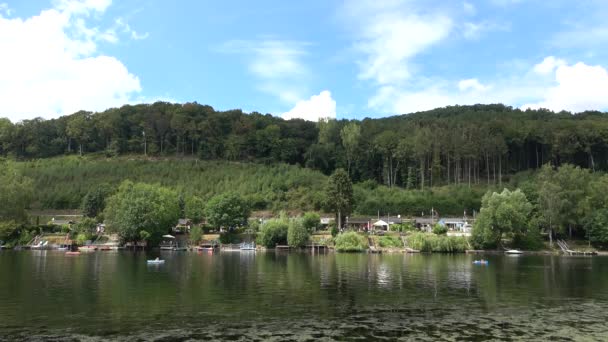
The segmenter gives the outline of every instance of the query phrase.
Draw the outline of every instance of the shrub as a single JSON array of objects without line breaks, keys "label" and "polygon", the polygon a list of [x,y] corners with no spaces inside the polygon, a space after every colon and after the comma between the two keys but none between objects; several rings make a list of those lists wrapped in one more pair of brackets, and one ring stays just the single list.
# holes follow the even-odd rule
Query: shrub
[{"label": "shrub", "polygon": [[263,224],[259,234],[258,235],[258,244],[262,245],[268,248],[274,248],[278,244],[286,244],[287,242],[288,227],[289,225],[287,220],[283,218],[275,219],[269,220],[264,224]]},{"label": "shrub", "polygon": [[394,248],[404,247],[403,246],[402,242],[398,237],[392,236],[383,236],[379,238],[378,243],[380,247],[389,248],[393,247]]},{"label": "shrub", "polygon": [[309,239],[309,232],[300,219],[296,219],[289,222],[287,238],[287,242],[289,246],[296,248],[305,246]]},{"label": "shrub", "polygon": [[310,232],[314,232],[318,227],[320,224],[320,218],[319,214],[311,212],[307,212],[309,213],[305,213],[302,219],[302,223],[305,228]]},{"label": "shrub", "polygon": [[360,252],[364,251],[368,248],[368,244],[367,239],[363,236],[354,232],[345,232],[337,235],[335,239],[335,248],[337,252]]},{"label": "shrub", "polygon": [[539,229],[531,226],[525,234],[516,234],[513,238],[513,247],[525,250],[539,250],[544,247],[541,235]]},{"label": "shrub", "polygon": [[203,232],[201,227],[199,225],[195,225],[195,226],[191,228],[189,235],[189,240],[190,238],[191,243],[195,245],[199,243],[202,239]]},{"label": "shrub", "polygon": [[435,224],[432,230],[433,233],[437,235],[443,235],[447,234],[448,228],[447,230],[447,226],[443,225],[441,225],[437,223],[438,224]]},{"label": "shrub", "polygon": [[221,244],[231,244],[240,242],[238,235],[234,232],[223,232],[225,233],[221,233],[219,237],[219,240]]},{"label": "shrub", "polygon": [[465,237],[459,237],[422,233],[413,233],[408,238],[408,245],[412,248],[424,252],[440,252],[444,253],[463,252],[469,247]]},{"label": "shrub", "polygon": [[334,238],[338,235],[339,231],[336,225],[334,224],[333,223],[330,227],[330,231],[333,238],[334,236]]}]

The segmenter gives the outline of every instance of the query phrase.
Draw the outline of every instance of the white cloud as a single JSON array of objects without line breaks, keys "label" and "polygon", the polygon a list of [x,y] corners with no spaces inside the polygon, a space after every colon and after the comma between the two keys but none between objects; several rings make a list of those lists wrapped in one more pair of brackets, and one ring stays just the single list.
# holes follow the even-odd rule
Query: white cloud
[{"label": "white cloud", "polygon": [[363,1],[358,3],[348,2],[347,7],[348,20],[353,24],[357,41],[354,46],[366,57],[359,62],[360,69],[359,78],[366,80],[371,80],[380,85],[389,85],[404,82],[411,78],[412,72],[410,63],[411,59],[446,37],[452,26],[451,19],[439,13],[427,14],[420,13],[406,1],[387,1],[383,2]]},{"label": "white cloud", "polygon": [[284,103],[292,104],[301,99],[306,92],[305,85],[309,71],[301,60],[306,53],[305,47],[309,44],[304,42],[280,40],[274,39],[266,39],[264,40],[249,41],[243,40],[235,40],[227,42],[222,46],[221,51],[240,54],[247,57],[247,66],[250,73],[256,77],[259,81],[258,90],[277,97]]},{"label": "white cloud", "polygon": [[95,27],[89,27],[87,21],[95,14],[102,14],[112,2],[108,0],[63,0],[56,3],[54,8],[44,10],[38,15],[28,18],[0,18],[0,45],[4,51],[0,56],[0,115],[7,116],[12,120],[19,120],[38,116],[49,117],[72,113],[79,110],[101,110],[131,102],[134,96],[142,90],[139,79],[128,71],[125,65],[113,57],[96,54],[99,42],[115,42],[119,38],[110,30],[101,30]]},{"label": "white cloud", "polygon": [[132,39],[136,40],[140,40],[145,39],[149,37],[149,33],[147,32],[141,34],[131,28],[131,26],[122,18],[117,18],[115,21],[115,27],[125,33],[129,34]]},{"label": "white cloud", "polygon": [[281,115],[286,120],[297,118],[299,118],[310,121],[319,121],[319,119],[328,118],[336,118],[336,102],[331,96],[330,91],[324,90],[318,95],[314,95],[308,100],[303,100],[296,103],[295,107]]},{"label": "white cloud", "polygon": [[473,79],[467,79],[459,81],[458,86],[459,90],[462,91],[471,91],[482,92],[488,89],[488,87],[480,83],[476,78],[471,78]]},{"label": "white cloud", "polygon": [[542,100],[538,102],[521,106],[524,108],[546,108],[555,111],[567,110],[574,112],[579,112],[587,110],[604,110],[608,109],[608,72],[603,66],[590,66],[581,62],[571,65],[561,64],[555,68],[554,74],[556,85],[549,87],[546,91]]},{"label": "white cloud", "polygon": [[10,8],[7,3],[0,3],[0,16],[1,18],[2,14],[3,11],[6,16],[11,16],[13,12]]},{"label": "white cloud", "polygon": [[554,56],[550,56],[545,58],[542,62],[535,65],[533,69],[536,73],[543,75],[547,75],[553,73],[557,68],[566,64],[564,60],[555,58]]},{"label": "white cloud", "polygon": [[408,113],[452,105],[469,105],[479,103],[501,103],[536,109],[545,108],[555,111],[567,110],[573,112],[579,112],[587,110],[608,110],[608,72],[603,66],[591,66],[581,62],[571,65],[560,59],[553,57],[548,57],[538,64],[529,66],[526,72],[520,74],[513,72],[511,78],[502,76],[483,83],[475,78],[465,79],[455,83],[435,78],[419,85],[416,89],[384,86],[368,101],[368,106],[392,113]]},{"label": "white cloud", "polygon": [[353,31],[355,38],[355,49],[362,54],[363,58],[358,61],[360,71],[358,75],[360,79],[372,81],[377,88],[375,93],[368,101],[368,106],[376,110],[395,106],[391,102],[394,94],[400,93],[409,85],[417,79],[415,63],[414,59],[447,37],[452,29],[453,25],[452,19],[438,11],[434,12],[424,11],[417,7],[413,1],[397,0],[378,1],[366,0],[367,1],[349,2],[345,4],[343,16]]}]

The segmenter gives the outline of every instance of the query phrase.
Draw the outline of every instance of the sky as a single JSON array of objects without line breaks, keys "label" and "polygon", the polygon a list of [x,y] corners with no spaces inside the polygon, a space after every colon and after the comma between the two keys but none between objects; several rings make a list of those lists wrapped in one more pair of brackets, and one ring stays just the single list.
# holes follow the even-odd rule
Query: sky
[{"label": "sky", "polygon": [[0,116],[16,121],[38,117],[49,119],[81,110],[99,111],[122,105],[162,101],[207,103],[217,110],[239,109],[315,121],[326,117],[349,118],[380,117],[426,110],[444,106],[483,103],[500,103],[519,108],[545,108],[555,111],[608,110],[608,0],[468,0],[464,1],[414,0],[285,1],[281,0],[166,1],[156,0],[0,0]]}]

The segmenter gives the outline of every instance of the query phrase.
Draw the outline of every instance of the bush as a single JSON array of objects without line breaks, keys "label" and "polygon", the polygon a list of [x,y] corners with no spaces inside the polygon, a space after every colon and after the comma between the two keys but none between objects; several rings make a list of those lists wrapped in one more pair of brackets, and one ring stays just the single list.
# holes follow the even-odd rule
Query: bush
[{"label": "bush", "polygon": [[435,224],[432,230],[433,233],[437,235],[443,235],[447,234],[448,229],[447,226],[443,225],[441,225],[437,223],[438,224]]},{"label": "bush", "polygon": [[196,225],[192,227],[189,234],[189,238],[192,244],[197,245],[202,239],[203,232],[201,227],[198,225]]},{"label": "bush", "polygon": [[440,252],[444,253],[463,252],[469,247],[465,237],[459,237],[422,233],[413,233],[408,238],[408,245],[412,248],[424,252]]},{"label": "bush", "polygon": [[287,220],[283,218],[275,219],[269,220],[264,224],[262,226],[259,234],[258,235],[258,244],[262,245],[268,248],[274,248],[278,244],[287,244],[287,238],[289,225]]},{"label": "bush", "polygon": [[305,228],[310,232],[312,233],[313,232],[319,227],[320,223],[320,218],[319,214],[311,212],[307,212],[309,213],[305,213],[302,219],[302,223]]},{"label": "bush", "polygon": [[354,232],[347,232],[336,235],[338,236],[335,239],[335,248],[337,252],[360,252],[364,251],[368,248],[368,244],[367,239],[363,236]]},{"label": "bush", "polygon": [[296,248],[305,246],[309,239],[309,232],[301,220],[297,219],[289,222],[287,238],[287,242],[290,247]]},{"label": "bush", "polygon": [[334,236],[334,238],[338,235],[339,231],[336,225],[334,224],[333,223],[330,227],[330,231],[333,238]]},{"label": "bush", "polygon": [[393,236],[383,236],[379,238],[378,243],[380,247],[387,248],[398,248],[403,247],[402,241],[397,237]]},{"label": "bush", "polygon": [[512,240],[513,247],[524,250],[541,250],[544,246],[542,238],[539,230],[535,227],[530,227],[525,234],[516,234],[513,238],[513,242]]},{"label": "bush", "polygon": [[232,244],[240,242],[238,235],[234,232],[223,232],[225,233],[221,233],[219,237],[219,242],[222,244]]}]

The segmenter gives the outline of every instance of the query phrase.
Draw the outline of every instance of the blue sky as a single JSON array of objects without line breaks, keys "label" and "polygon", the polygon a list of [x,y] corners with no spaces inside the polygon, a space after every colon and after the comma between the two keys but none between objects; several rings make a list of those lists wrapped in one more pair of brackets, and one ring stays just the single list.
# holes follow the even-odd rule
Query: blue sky
[{"label": "blue sky", "polygon": [[4,47],[0,59],[0,115],[15,121],[41,116],[49,118],[83,109],[97,111],[127,103],[151,102],[161,100],[181,102],[196,101],[221,110],[237,108],[313,120],[323,117],[353,118],[376,117],[419,111],[447,105],[501,102],[515,107],[578,111],[608,109],[608,51],[604,48],[608,42],[608,1],[529,0],[441,1],[429,0],[343,1],[313,0],[300,2],[272,0],[248,1],[70,0],[0,1],[0,46]]}]

